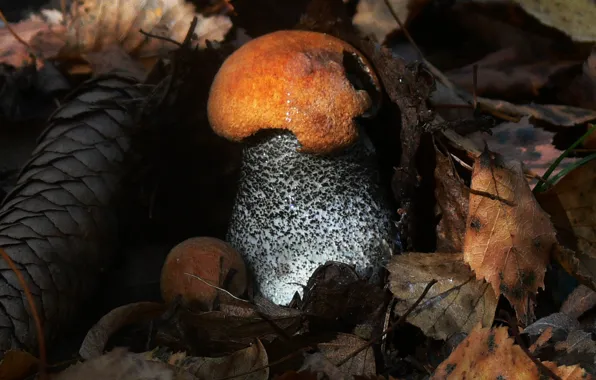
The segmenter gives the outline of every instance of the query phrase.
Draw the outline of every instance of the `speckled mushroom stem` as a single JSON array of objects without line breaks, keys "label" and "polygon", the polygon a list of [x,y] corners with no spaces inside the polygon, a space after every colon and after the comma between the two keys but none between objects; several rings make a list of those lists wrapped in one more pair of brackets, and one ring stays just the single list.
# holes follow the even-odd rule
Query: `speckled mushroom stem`
[{"label": "speckled mushroom stem", "polygon": [[360,274],[377,276],[386,260],[391,256],[392,217],[390,205],[386,194],[380,186],[376,155],[361,140],[342,153],[330,156],[308,154],[299,152],[299,143],[292,133],[275,131],[247,144],[244,150],[242,175],[232,219],[229,228],[228,239],[245,257],[259,289],[266,297],[279,304],[289,303],[296,291],[301,292],[313,271],[320,265],[328,261],[337,261],[354,265]]}]

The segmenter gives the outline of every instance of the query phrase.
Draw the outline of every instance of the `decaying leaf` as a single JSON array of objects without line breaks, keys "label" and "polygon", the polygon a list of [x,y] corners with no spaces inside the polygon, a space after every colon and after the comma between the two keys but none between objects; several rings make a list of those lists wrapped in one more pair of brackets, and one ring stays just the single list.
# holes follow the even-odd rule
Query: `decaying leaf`
[{"label": "decaying leaf", "polygon": [[582,124],[596,119],[596,110],[574,107],[566,105],[540,104],[528,104],[518,105],[501,100],[490,99],[482,97],[477,98],[478,103],[482,109],[514,117],[530,116],[538,120],[544,121],[555,126],[560,126],[569,127]]},{"label": "decaying leaf", "polygon": [[[267,353],[261,342],[258,340],[251,346],[226,356],[214,358],[208,357],[193,357],[182,354],[175,354],[168,357],[164,361],[164,355],[160,353],[156,355],[159,359],[184,370],[200,379],[222,379],[230,377],[241,380],[265,380],[269,378],[268,358]],[[147,354],[149,359],[155,352]]]},{"label": "decaying leaf", "polygon": [[593,191],[596,186],[596,161],[592,160],[568,173],[550,189],[546,192],[545,197],[549,194],[555,194],[566,215],[557,215],[557,218],[553,217],[553,222],[557,227],[570,225],[576,238],[576,242],[577,251],[596,259],[596,193]]},{"label": "decaying leaf", "polygon": [[551,328],[553,333],[553,339],[558,340],[563,339],[571,331],[579,328],[579,322],[575,319],[563,313],[555,313],[540,319],[525,328],[523,332],[530,335],[541,335],[546,329]]},{"label": "decaying leaf", "polygon": [[535,17],[544,24],[555,28],[565,33],[575,41],[584,42],[596,42],[596,26],[593,21],[596,17],[596,8],[592,0],[515,0],[524,10]]},{"label": "decaying leaf", "polygon": [[0,379],[5,380],[21,380],[35,373],[39,364],[39,360],[29,353],[25,351],[17,350],[10,350],[4,353],[4,357],[0,365]]},{"label": "decaying leaf", "polygon": [[[508,335],[506,326],[492,329],[488,328],[482,328],[478,326],[470,334],[452,353],[447,360],[441,363],[431,378],[433,379],[500,379],[537,380],[544,378],[536,365],[524,352],[518,345],[514,345],[513,339]],[[591,375],[578,366],[563,366],[557,367],[555,363],[545,362],[543,364],[564,380],[579,379],[590,379]]]},{"label": "decaying leaf", "polygon": [[[521,161],[527,169],[538,175],[542,176],[554,161],[564,152],[555,148],[553,144],[553,139],[556,133],[531,125],[529,116],[523,116],[519,122],[505,122],[491,129],[492,135],[481,132],[475,132],[467,136],[479,146],[483,146],[485,142],[491,151],[497,152],[507,160],[512,160]],[[577,160],[576,158],[572,158],[566,157],[557,168],[553,175]]]},{"label": "decaying leaf", "polygon": [[587,311],[593,308],[596,304],[596,292],[588,287],[584,285],[580,285],[568,296],[561,307],[561,312],[566,314],[574,318],[578,318]]},{"label": "decaying leaf", "polygon": [[504,294],[515,309],[519,320],[528,323],[533,319],[534,296],[538,289],[544,286],[544,276],[553,246],[557,243],[555,231],[548,216],[538,205],[524,177],[521,162],[507,162],[498,154],[485,150],[474,164],[471,186],[470,203],[464,247],[464,259],[476,273],[477,278],[484,278],[492,285],[496,294]]},{"label": "decaying leaf", "polygon": [[[227,15],[221,14],[207,17],[196,13],[193,5],[182,0],[157,0],[148,2],[139,0],[116,0],[112,1],[90,0],[81,0],[72,3],[65,16],[51,19],[33,16],[31,20],[19,27],[24,31],[23,37],[38,58],[57,60],[85,59],[86,54],[101,51],[116,44],[135,57],[141,59],[149,66],[153,64],[154,58],[178,47],[175,43],[141,34],[140,30],[155,35],[179,42],[183,41],[190,27],[193,17],[197,17],[198,22],[194,31],[197,37],[196,44],[200,47],[205,47],[208,40],[221,42],[231,27],[231,22]],[[27,52],[14,47],[14,53],[2,58],[18,64],[21,57],[28,57]],[[0,36],[0,46],[5,45],[14,38],[9,34]]]},{"label": "decaying leaf", "polygon": [[156,318],[161,314],[165,312],[166,308],[164,304],[152,302],[139,302],[132,304],[124,305],[111,311],[100,319],[87,333],[79,351],[82,358],[88,360],[102,355],[106,344],[111,335],[126,325],[144,320]]},{"label": "decaying leaf", "polygon": [[434,174],[435,178],[435,195],[437,203],[437,207],[441,217],[440,221],[437,227],[437,246],[436,250],[439,252],[461,252],[463,249],[463,242],[466,226],[465,221],[467,216],[469,195],[468,190],[458,175],[449,157],[436,150],[436,165]]},{"label": "decaying leaf", "polygon": [[[339,333],[337,338],[330,342],[318,344],[317,346],[321,352],[330,362],[334,364],[338,363],[368,342],[354,335]],[[341,372],[349,378],[356,375],[367,376],[376,374],[376,367],[373,347],[369,347],[360,352],[338,367]]]},{"label": "decaying leaf", "polygon": [[409,253],[393,257],[387,267],[390,273],[389,284],[390,289],[398,301],[395,307],[396,314],[404,314],[420,296],[428,283],[434,278],[438,281],[430,290],[423,302],[410,315],[407,321],[422,329],[425,334],[436,339],[445,339],[459,332],[469,332],[476,324],[480,323],[484,326],[491,326],[497,304],[497,299],[490,285],[482,280],[477,280],[472,272],[463,260],[461,253],[435,253],[431,254],[419,253]]},{"label": "decaying leaf", "polygon": [[[354,25],[365,35],[373,35],[378,42],[383,42],[385,38],[390,32],[399,28],[399,27],[387,6],[383,0],[363,0],[358,2],[356,14],[355,13],[353,20]],[[430,0],[390,0],[390,4],[404,25],[418,14]]]},{"label": "decaying leaf", "polygon": [[128,353],[126,349],[118,348],[104,355],[79,364],[73,365],[57,375],[51,377],[52,380],[103,380],[107,379],[116,380],[197,380],[190,373],[178,370],[173,367],[161,362],[145,360],[141,354]]}]

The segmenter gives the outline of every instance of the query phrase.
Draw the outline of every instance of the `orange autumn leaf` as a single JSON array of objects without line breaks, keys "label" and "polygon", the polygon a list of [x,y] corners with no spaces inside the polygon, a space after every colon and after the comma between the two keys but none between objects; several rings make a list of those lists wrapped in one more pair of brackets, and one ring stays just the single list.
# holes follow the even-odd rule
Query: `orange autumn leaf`
[{"label": "orange autumn leaf", "polygon": [[473,169],[466,232],[464,243],[464,259],[476,273],[477,278],[484,278],[491,284],[496,294],[504,294],[515,309],[519,320],[527,324],[533,319],[534,296],[538,289],[544,286],[544,276],[552,248],[556,241],[556,234],[549,217],[539,206],[525,179],[521,163],[516,161],[506,161],[498,154],[485,150],[476,161]]},{"label": "orange autumn leaf", "polygon": [[[508,334],[506,326],[492,329],[488,328],[482,328],[478,325],[457,347],[445,361],[440,364],[431,378],[432,380],[447,379],[501,379],[538,380],[544,378],[537,366],[513,340]],[[577,365],[557,367],[555,363],[549,362],[542,363],[563,380],[592,379],[591,375]]]}]

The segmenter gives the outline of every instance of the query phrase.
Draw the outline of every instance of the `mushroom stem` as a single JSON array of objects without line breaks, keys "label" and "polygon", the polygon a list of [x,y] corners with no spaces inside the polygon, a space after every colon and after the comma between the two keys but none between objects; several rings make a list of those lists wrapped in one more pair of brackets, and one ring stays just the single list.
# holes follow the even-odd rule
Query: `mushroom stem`
[{"label": "mushroom stem", "polygon": [[392,221],[388,195],[381,189],[376,155],[367,147],[361,138],[349,148],[332,156],[307,154],[299,151],[300,145],[293,133],[275,130],[256,137],[245,145],[241,179],[234,210],[228,233],[228,241],[243,254],[261,292],[275,303],[284,304],[290,302],[296,291],[300,293],[315,269],[328,261],[337,261],[354,265],[358,273],[377,278],[383,265],[391,254]]}]

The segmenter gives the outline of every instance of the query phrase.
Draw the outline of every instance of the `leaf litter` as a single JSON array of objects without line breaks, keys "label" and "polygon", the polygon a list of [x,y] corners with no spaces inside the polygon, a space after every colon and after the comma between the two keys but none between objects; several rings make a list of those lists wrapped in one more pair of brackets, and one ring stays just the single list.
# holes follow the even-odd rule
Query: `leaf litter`
[{"label": "leaf litter", "polygon": [[[209,216],[182,202],[181,191],[195,194],[197,204],[209,204],[224,226],[229,205],[217,197],[229,191],[215,178],[230,177],[239,164],[232,152],[207,133],[208,123],[203,107],[213,75],[227,54],[249,39],[274,30],[296,28],[323,31],[347,40],[364,53],[379,73],[387,99],[374,123],[380,132],[371,139],[386,170],[384,181],[395,197],[396,219],[395,255],[386,263],[387,277],[381,283],[358,275],[348,264],[328,263],[314,271],[303,293],[287,306],[276,305],[258,295],[258,285],[239,297],[228,295],[224,280],[212,311],[197,310],[177,300],[164,304],[154,284],[143,284],[130,302],[87,310],[86,338],[77,349],[83,362],[53,371],[50,378],[197,379],[207,378],[308,379],[324,374],[331,379],[412,377],[461,378],[463,373],[480,378],[590,378],[595,369],[592,314],[594,305],[589,288],[576,288],[571,277],[554,284],[545,273],[561,271],[550,264],[553,257],[578,279],[592,287],[596,277],[590,230],[592,161],[588,161],[589,140],[570,153],[543,193],[529,189],[568,145],[554,142],[571,137],[596,118],[592,101],[591,53],[570,41],[565,52],[553,50],[562,33],[535,33],[536,23],[496,12],[485,25],[470,21],[471,5],[453,5],[422,1],[300,1],[287,8],[268,0],[195,2],[196,7],[178,0],[147,2],[121,0],[114,2],[78,1],[66,11],[44,11],[11,26],[26,43],[16,43],[10,31],[1,28],[0,46],[11,81],[3,82],[3,109],[7,120],[40,119],[50,111],[27,112],[17,75],[37,80],[43,69],[55,68],[50,86],[30,81],[29,92],[44,91],[78,112],[57,111],[61,122],[88,111],[88,96],[64,98],[62,92],[81,81],[111,71],[134,73],[143,91],[119,110],[144,127],[146,145],[135,145],[154,167],[126,161],[126,167],[135,174],[120,182],[127,188],[115,198],[128,200],[117,253],[126,256],[131,241],[172,246],[187,238],[218,230],[192,227],[208,225]],[[45,352],[36,357],[14,349],[5,352],[0,368],[18,379],[39,369],[39,378],[46,378]],[[462,38],[469,50],[460,56],[428,41],[421,27],[429,23],[454,40],[456,27],[481,29]],[[28,213],[41,212],[60,227],[54,208],[38,202],[23,209],[15,200],[6,207],[24,215],[9,222],[43,232],[43,225],[28,225]],[[590,33],[585,24],[565,25],[519,1],[521,8],[579,41]],[[55,301],[43,301],[44,330],[66,332]],[[58,279],[31,271],[24,261],[13,273],[25,273],[34,294]],[[417,64],[395,54],[409,37],[422,41]],[[526,348],[514,320],[519,320],[532,345]],[[197,191],[179,179],[191,177],[208,192]],[[75,150],[72,155],[92,169],[96,163]],[[504,31],[494,45],[485,43],[498,27]],[[61,334],[50,334],[51,348],[60,347]],[[50,147],[47,154],[64,154],[64,146]],[[122,117],[115,109],[105,108],[111,119]],[[572,293],[562,305],[554,294]],[[120,89],[114,80],[105,82],[111,91]],[[501,315],[515,314],[503,328]],[[99,137],[87,135],[74,140],[96,141]],[[63,133],[58,122],[47,133]],[[435,39],[448,46],[450,42],[435,33]],[[106,87],[98,89],[98,99],[104,99]],[[170,170],[168,181],[155,180]],[[4,181],[0,170],[0,186],[14,186]],[[376,43],[360,35],[373,34]],[[518,51],[525,44],[531,51]],[[190,154],[177,156],[179,149]]]}]

